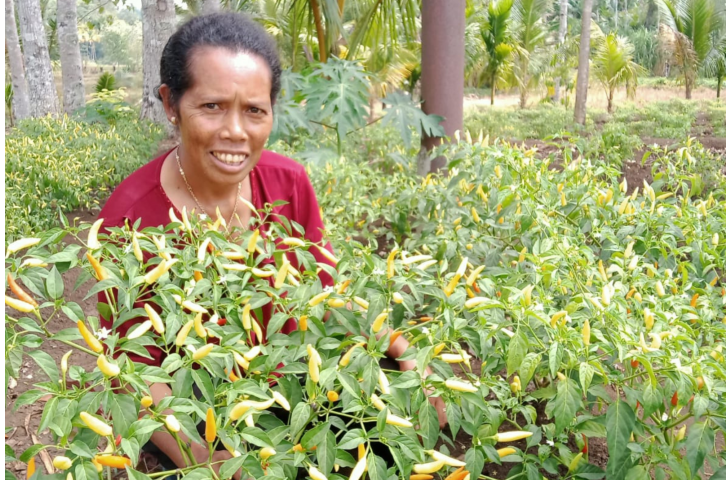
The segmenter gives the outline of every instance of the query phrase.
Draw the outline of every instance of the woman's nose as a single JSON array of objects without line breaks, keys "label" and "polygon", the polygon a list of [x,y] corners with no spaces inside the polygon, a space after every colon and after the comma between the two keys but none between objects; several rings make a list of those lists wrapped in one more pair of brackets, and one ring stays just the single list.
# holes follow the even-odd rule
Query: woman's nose
[{"label": "woman's nose", "polygon": [[223,134],[224,138],[234,141],[245,141],[248,137],[245,120],[243,115],[235,112],[230,111],[226,116]]}]

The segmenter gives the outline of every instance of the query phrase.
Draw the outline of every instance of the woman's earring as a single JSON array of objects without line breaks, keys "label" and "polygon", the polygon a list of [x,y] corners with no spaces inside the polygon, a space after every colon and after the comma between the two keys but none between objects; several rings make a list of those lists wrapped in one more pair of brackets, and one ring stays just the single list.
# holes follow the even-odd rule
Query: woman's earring
[{"label": "woman's earring", "polygon": [[174,116],[172,116],[170,120],[173,125],[176,125],[176,117]]}]

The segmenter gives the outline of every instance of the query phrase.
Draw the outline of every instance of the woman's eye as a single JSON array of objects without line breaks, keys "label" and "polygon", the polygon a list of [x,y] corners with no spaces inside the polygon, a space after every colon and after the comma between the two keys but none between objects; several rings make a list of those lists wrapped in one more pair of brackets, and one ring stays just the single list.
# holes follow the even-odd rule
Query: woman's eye
[{"label": "woman's eye", "polygon": [[250,110],[250,112],[254,114],[258,114],[262,113],[262,110],[256,107],[251,107]]},{"label": "woman's eye", "polygon": [[203,106],[208,109],[215,109],[217,108],[217,104],[215,103],[208,103]]}]

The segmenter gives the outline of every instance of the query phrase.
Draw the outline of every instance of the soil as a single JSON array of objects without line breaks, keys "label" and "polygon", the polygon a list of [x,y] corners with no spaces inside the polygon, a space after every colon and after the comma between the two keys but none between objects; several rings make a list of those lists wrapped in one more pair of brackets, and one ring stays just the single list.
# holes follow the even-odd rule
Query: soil
[{"label": "soil", "polygon": [[[37,435],[37,429],[45,403],[43,399],[32,405],[27,405],[15,410],[11,407],[19,395],[32,388],[33,384],[45,380],[31,357],[25,356],[17,382],[9,387],[6,403],[5,423],[10,430],[6,436],[6,443],[19,455],[32,444],[50,442],[50,433]],[[626,161],[623,166],[623,175],[628,181],[629,191],[642,184],[644,180],[652,184],[651,161],[641,165],[641,159],[647,150],[637,151],[633,161]],[[712,136],[713,131],[707,117],[699,115],[693,127],[693,133],[703,145],[718,154],[726,155],[726,138]],[[86,315],[97,315],[95,296],[84,300],[85,295],[91,286],[90,282],[73,292],[78,272],[64,275],[65,292],[70,292],[67,300],[78,302]],[[561,147],[556,144],[539,140],[525,140],[524,145],[528,148],[538,148],[538,156],[553,156],[550,168],[561,169]],[[608,461],[606,439],[590,438],[588,462],[604,469]],[[471,444],[471,437],[461,430],[452,445],[447,445],[453,457],[462,459]],[[514,464],[505,462],[500,465],[487,463],[483,473],[493,479],[505,479]],[[69,347],[53,340],[44,343],[42,349],[58,362]],[[76,350],[71,358],[73,364],[81,366],[87,370],[92,370],[95,366],[94,358]],[[61,314],[48,328],[53,332],[74,326],[73,321]],[[73,212],[68,215],[69,220],[88,222],[95,220],[97,212]],[[147,473],[158,471],[158,463],[153,456],[142,454],[141,463]],[[6,468],[22,479],[25,475],[26,465],[19,461],[6,463]],[[642,139],[646,146],[656,144],[660,146],[673,145],[677,140],[647,137]],[[38,469],[42,463],[50,467],[50,460],[56,452],[48,449],[39,455]],[[166,152],[178,142],[175,138],[161,142],[157,155]],[[539,422],[549,422],[544,412],[544,405],[532,404],[537,409]],[[576,452],[576,444],[572,438],[570,448]],[[512,444],[523,449],[525,441]],[[385,245],[385,238],[380,238],[379,245]],[[719,443],[723,449],[723,438],[719,437]],[[522,419],[517,419],[523,426],[526,422]],[[559,478],[551,475],[546,478]]]}]

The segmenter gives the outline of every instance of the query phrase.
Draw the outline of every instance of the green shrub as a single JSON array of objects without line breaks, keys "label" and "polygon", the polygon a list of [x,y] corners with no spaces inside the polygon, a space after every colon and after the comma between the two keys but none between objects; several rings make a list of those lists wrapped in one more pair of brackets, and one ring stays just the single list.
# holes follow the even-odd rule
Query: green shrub
[{"label": "green shrub", "polygon": [[6,151],[6,236],[10,239],[32,234],[58,223],[58,207],[64,212],[98,207],[114,187],[133,171],[151,158],[162,135],[162,129],[151,124],[127,118],[113,126],[101,124],[89,124],[63,117],[25,120],[8,134],[5,145]]}]

